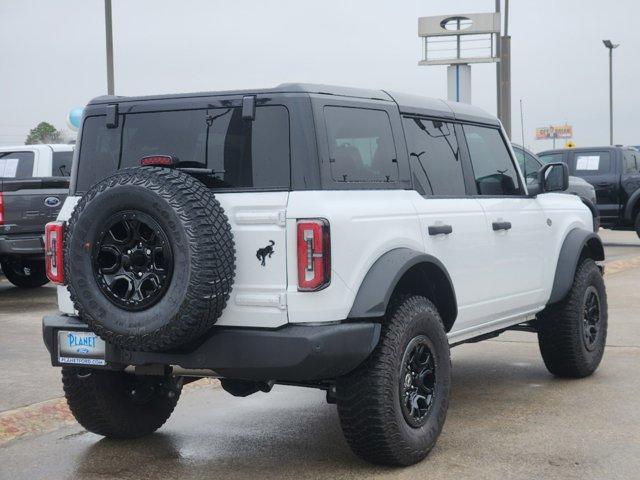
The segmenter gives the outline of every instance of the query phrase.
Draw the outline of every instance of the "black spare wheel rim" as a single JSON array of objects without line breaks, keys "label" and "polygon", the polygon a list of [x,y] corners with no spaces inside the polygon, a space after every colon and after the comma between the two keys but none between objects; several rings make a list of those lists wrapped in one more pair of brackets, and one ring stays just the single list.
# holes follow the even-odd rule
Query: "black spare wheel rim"
[{"label": "black spare wheel rim", "polygon": [[426,336],[421,335],[413,338],[408,344],[402,359],[399,384],[400,401],[404,417],[408,424],[415,428],[422,427],[426,422],[433,407],[436,385],[436,364],[431,344]]},{"label": "black spare wheel rim", "polygon": [[107,220],[103,229],[99,234],[92,253],[92,260],[94,276],[101,291],[110,301],[124,310],[135,311],[147,308],[158,302],[166,291],[170,283],[173,270],[173,254],[169,240],[163,229],[151,216],[137,210],[129,210],[116,213]]},{"label": "black spare wheel rim", "polygon": [[235,246],[228,218],[213,192],[196,179],[181,171],[152,167],[119,170],[91,187],[78,202],[66,228],[64,245],[65,275],[70,296],[79,315],[93,331],[106,341],[123,349],[141,351],[161,351],[180,347],[205,335],[221,316],[231,293],[235,272]]},{"label": "black spare wheel rim", "polygon": [[583,339],[585,347],[588,351],[592,351],[596,348],[600,334],[601,326],[600,318],[601,318],[600,298],[597,289],[593,286],[589,286],[585,292],[583,303],[583,315],[582,319]]}]

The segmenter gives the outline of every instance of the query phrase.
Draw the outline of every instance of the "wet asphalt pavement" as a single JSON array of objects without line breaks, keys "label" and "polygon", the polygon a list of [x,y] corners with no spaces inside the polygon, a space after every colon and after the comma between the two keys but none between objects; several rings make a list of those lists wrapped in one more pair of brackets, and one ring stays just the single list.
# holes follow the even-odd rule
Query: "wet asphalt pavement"
[{"label": "wet asphalt pavement", "polygon": [[[360,478],[517,479],[540,478],[577,479],[640,479],[640,264],[633,263],[640,255],[638,246],[606,247],[609,260],[623,266],[606,276],[610,313],[610,334],[603,364],[593,377],[581,380],[558,380],[547,373],[539,354],[535,335],[515,331],[490,341],[453,348],[453,396],[443,434],[428,459],[413,467],[402,469],[372,467],[352,455],[342,436],[335,406],[326,404],[322,391],[279,386],[269,394],[260,393],[244,399],[234,398],[218,388],[207,386],[186,392],[169,422],[155,435],[136,441],[109,441],[88,433],[75,423],[47,433],[35,433],[0,444],[0,479],[131,479]],[[0,379],[0,420],[27,405],[62,395],[58,371],[50,367],[40,339],[39,322],[43,313],[55,309],[55,293],[51,287],[24,294],[0,280],[0,367],[4,373]]]}]

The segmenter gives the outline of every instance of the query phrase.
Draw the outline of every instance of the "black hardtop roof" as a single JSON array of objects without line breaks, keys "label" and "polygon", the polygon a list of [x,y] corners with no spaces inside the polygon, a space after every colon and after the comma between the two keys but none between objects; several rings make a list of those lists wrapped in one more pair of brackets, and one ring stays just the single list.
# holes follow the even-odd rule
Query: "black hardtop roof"
[{"label": "black hardtop roof", "polygon": [[295,83],[284,83],[273,88],[263,89],[247,89],[239,90],[172,94],[141,96],[100,96],[91,100],[88,105],[99,105],[121,103],[180,99],[184,98],[213,97],[286,93],[318,94],[365,99],[380,101],[395,102],[402,113],[449,118],[453,119],[499,125],[498,119],[481,109],[471,105],[420,96],[380,90],[336,86],[317,84]]}]

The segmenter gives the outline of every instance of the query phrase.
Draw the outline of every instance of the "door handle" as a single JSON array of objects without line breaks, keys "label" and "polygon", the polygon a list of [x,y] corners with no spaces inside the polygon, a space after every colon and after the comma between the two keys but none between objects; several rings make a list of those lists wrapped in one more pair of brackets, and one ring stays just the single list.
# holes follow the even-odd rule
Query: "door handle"
[{"label": "door handle", "polygon": [[492,227],[494,231],[505,230],[509,230],[513,227],[512,226],[511,222],[505,221],[502,221],[498,222],[494,222],[492,223]]},{"label": "door handle", "polygon": [[446,235],[451,234],[453,230],[451,225],[433,225],[428,227],[428,231],[429,235],[433,236],[442,234]]},{"label": "door handle", "polygon": [[610,185],[610,182],[600,182],[596,183],[596,186],[605,187]]}]

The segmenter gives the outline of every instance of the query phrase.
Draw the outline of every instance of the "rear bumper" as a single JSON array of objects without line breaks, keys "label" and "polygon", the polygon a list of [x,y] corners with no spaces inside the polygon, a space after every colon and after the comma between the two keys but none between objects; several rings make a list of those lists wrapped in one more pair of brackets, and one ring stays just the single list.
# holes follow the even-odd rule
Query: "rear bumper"
[{"label": "rear bumper", "polygon": [[34,234],[30,234],[26,235],[22,235],[0,236],[0,256],[31,256],[33,257],[44,256],[44,243],[42,235]]},{"label": "rear bumper", "polygon": [[[126,351],[109,344],[106,345],[107,368],[121,369],[127,366],[160,365],[171,365],[193,370],[213,370],[218,377],[254,380],[299,381],[311,381],[335,378],[350,372],[369,356],[377,344],[380,334],[380,324],[371,322],[360,322],[310,326],[290,325],[274,330],[248,328],[244,329],[236,328],[215,327],[209,337],[197,347],[187,352],[171,353]],[[52,365],[59,366],[57,351],[57,330],[89,330],[88,326],[74,316],[52,315],[43,317],[43,338],[51,357]]]}]

